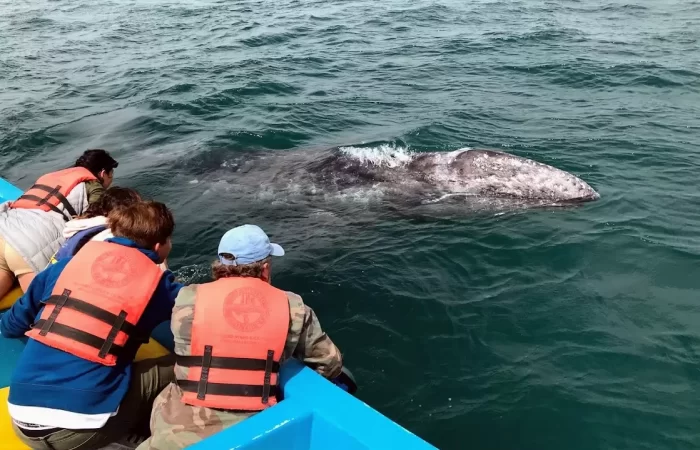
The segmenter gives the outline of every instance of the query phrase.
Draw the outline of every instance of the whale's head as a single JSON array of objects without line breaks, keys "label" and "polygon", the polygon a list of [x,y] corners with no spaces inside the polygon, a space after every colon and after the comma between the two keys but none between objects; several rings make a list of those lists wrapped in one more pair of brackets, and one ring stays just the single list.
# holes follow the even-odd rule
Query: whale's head
[{"label": "whale's head", "polygon": [[442,177],[441,183],[455,191],[461,191],[480,196],[501,197],[554,205],[586,202],[597,200],[600,196],[592,187],[575,175],[548,165],[503,152],[488,150],[474,150],[470,149],[452,153],[447,177]]}]

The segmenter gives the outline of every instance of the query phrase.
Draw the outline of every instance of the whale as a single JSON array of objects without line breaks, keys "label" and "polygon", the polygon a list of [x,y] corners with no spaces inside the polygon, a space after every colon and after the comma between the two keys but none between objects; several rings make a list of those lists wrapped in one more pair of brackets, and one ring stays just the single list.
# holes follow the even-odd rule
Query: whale
[{"label": "whale", "polygon": [[213,190],[225,189],[228,194],[265,201],[304,203],[317,206],[334,202],[379,204],[400,207],[453,204],[468,210],[569,206],[578,205],[600,199],[599,193],[578,176],[547,164],[495,149],[463,148],[447,152],[420,152],[383,145],[372,147],[338,147],[321,150],[284,150],[268,152],[246,152],[225,160],[216,171],[217,182],[212,185]]}]

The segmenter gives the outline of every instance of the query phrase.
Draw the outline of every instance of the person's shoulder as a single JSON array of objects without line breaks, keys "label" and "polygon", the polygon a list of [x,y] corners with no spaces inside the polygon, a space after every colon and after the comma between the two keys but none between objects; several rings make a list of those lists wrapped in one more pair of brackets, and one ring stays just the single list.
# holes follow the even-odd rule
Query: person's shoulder
[{"label": "person's shoulder", "polygon": [[104,190],[104,186],[102,184],[99,180],[95,179],[96,180],[89,180],[84,182],[86,186],[86,189],[100,189],[100,188]]},{"label": "person's shoulder", "polygon": [[310,309],[305,305],[301,296],[292,292],[286,291],[289,306],[290,324],[290,332],[293,334],[302,332],[306,319],[307,313],[310,313]]},{"label": "person's shoulder", "polygon": [[180,289],[172,309],[171,318],[171,331],[175,334],[181,336],[190,335],[194,315],[196,295],[196,285],[189,285]]},{"label": "person's shoulder", "polygon": [[195,302],[197,290],[197,284],[192,284],[185,286],[180,289],[175,302],[175,307],[180,307],[193,306]]},{"label": "person's shoulder", "polygon": [[89,195],[96,193],[100,193],[105,191],[105,189],[101,182],[98,180],[89,180],[84,182],[86,191]]},{"label": "person's shoulder", "polygon": [[304,310],[305,306],[304,302],[301,296],[297,294],[290,291],[285,291],[290,307],[290,311],[294,309],[299,309]]},{"label": "person's shoulder", "polygon": [[94,202],[98,201],[100,197],[104,194],[105,190],[104,186],[102,184],[99,180],[90,180],[85,182],[85,191],[87,195],[88,200],[88,204],[94,203]]}]

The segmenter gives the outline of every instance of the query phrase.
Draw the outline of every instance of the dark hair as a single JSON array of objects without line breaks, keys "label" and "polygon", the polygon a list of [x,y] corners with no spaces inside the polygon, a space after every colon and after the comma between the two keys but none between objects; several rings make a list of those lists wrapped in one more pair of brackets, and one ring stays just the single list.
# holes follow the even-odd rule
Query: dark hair
[{"label": "dark hair", "polygon": [[175,225],[173,215],[164,203],[152,201],[141,201],[130,205],[114,209],[108,214],[108,226],[115,237],[124,237],[134,242],[142,248],[151,249],[157,244],[164,244],[172,236]]},{"label": "dark hair", "polygon": [[100,149],[88,149],[75,161],[75,167],[83,167],[89,170],[94,175],[99,178],[99,174],[103,170],[108,173],[113,171],[118,166],[118,162],[110,156],[110,155],[106,150]]},{"label": "dark hair", "polygon": [[268,257],[263,260],[249,264],[241,265],[224,265],[218,259],[212,263],[212,275],[215,281],[221,278],[236,277],[241,277],[262,278],[264,268],[265,264],[269,263],[272,258]]},{"label": "dark hair", "polygon": [[140,195],[135,189],[114,186],[107,189],[99,199],[99,200],[90,204],[85,212],[80,218],[91,218],[101,216],[106,216],[113,210],[120,207],[125,207],[142,200]]}]

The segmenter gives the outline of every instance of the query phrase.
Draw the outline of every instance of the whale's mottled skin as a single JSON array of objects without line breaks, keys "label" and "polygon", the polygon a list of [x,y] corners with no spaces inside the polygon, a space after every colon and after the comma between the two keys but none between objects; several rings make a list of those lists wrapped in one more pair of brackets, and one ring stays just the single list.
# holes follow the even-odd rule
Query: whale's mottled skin
[{"label": "whale's mottled skin", "polygon": [[326,157],[309,165],[308,169],[319,184],[331,185],[338,188],[371,184],[388,186],[395,191],[402,191],[409,195],[419,192],[423,195],[435,197],[458,194],[468,196],[515,199],[540,204],[563,204],[585,202],[599,199],[599,194],[584,181],[569,173],[551,166],[500,151],[468,149],[445,153],[415,153],[395,161],[374,162],[340,150],[334,150]]},{"label": "whale's mottled skin", "polygon": [[[237,194],[243,197],[320,206],[320,202],[346,201],[378,203],[399,208],[423,205],[447,205],[467,211],[471,210],[521,208],[544,206],[563,206],[596,200],[600,195],[583,180],[567,172],[542,163],[500,151],[475,149],[462,149],[450,152],[415,152],[383,146],[366,148],[358,147],[343,147],[325,150],[258,152],[244,154],[223,163],[224,179],[216,181],[231,195]],[[222,188],[215,184],[214,189]]]}]

